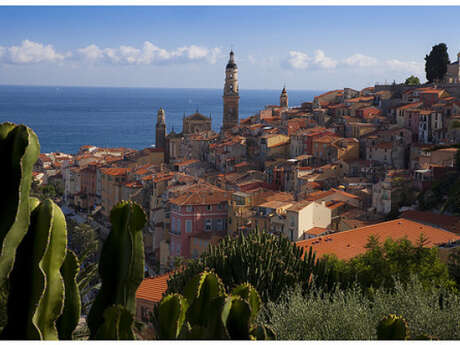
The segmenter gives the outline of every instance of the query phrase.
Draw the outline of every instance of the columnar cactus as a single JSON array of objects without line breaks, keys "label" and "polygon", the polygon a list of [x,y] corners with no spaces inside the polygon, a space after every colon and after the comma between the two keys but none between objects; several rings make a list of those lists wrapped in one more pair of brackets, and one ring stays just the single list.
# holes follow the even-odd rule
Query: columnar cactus
[{"label": "columnar cactus", "polygon": [[[144,276],[144,250],[142,229],[146,222],[146,216],[141,207],[135,203],[125,201],[115,205],[111,212],[110,217],[112,225],[112,230],[103,245],[99,265],[99,272],[102,284],[87,318],[92,340],[100,336],[99,328],[108,321],[104,317],[112,317],[112,314],[105,313],[106,309],[121,304],[130,314],[135,315],[135,293]],[[131,329],[132,323],[126,323],[129,318],[123,317],[124,312],[118,312],[118,316],[113,319],[119,322],[120,327],[125,327]],[[120,331],[119,335],[130,336],[130,332]]]},{"label": "columnar cactus", "polygon": [[58,340],[58,331],[56,327],[56,321],[62,313],[64,306],[64,297],[65,293],[64,282],[60,271],[66,256],[67,233],[65,219],[59,207],[50,200],[46,200],[38,205],[32,212],[29,230],[17,250],[15,263],[10,278],[10,290],[7,309],[8,313],[8,322],[2,333],[2,339]]},{"label": "columnar cactus", "polygon": [[34,165],[38,158],[40,150],[37,135],[30,129],[23,125],[17,125],[8,122],[0,124],[0,157],[2,157],[2,179],[0,179],[0,189],[2,193],[0,201],[0,286],[6,282],[13,267],[16,250],[26,233],[29,226],[29,216],[31,209],[29,196],[32,180],[32,170]]},{"label": "columnar cactus", "polygon": [[181,293],[189,280],[195,275],[207,269],[213,270],[222,280],[225,287],[229,289],[239,284],[249,282],[260,294],[263,301],[276,300],[285,289],[301,284],[304,289],[309,289],[314,284],[331,287],[334,281],[329,269],[325,263],[317,259],[311,248],[305,255],[302,248],[298,247],[287,239],[263,232],[254,231],[246,235],[241,235],[236,238],[226,237],[216,245],[212,245],[197,259],[189,263],[186,268],[173,274],[168,282],[168,293]]},{"label": "columnar cactus", "polygon": [[[73,332],[79,320],[81,307],[80,294],[76,280],[79,270],[79,263],[74,253],[67,249],[67,234],[65,217],[59,207],[51,200],[40,201],[36,198],[29,197],[32,180],[32,170],[39,154],[39,146],[38,139],[34,132],[25,126],[3,123],[0,127],[0,153],[3,161],[2,170],[5,176],[0,181],[0,189],[3,193],[0,202],[0,284],[9,283],[9,293],[7,306],[8,322],[0,335],[0,339],[35,340],[55,340],[60,339],[71,340]],[[99,269],[103,282],[102,287],[90,313],[89,321],[92,339],[135,339],[132,328],[135,309],[135,292],[143,278],[144,260],[142,229],[146,221],[144,212],[138,205],[130,202],[123,202],[114,207],[111,214],[113,229],[103,247]]]},{"label": "columnar cactus", "polygon": [[377,326],[377,340],[404,340],[408,339],[409,335],[409,329],[406,322],[403,317],[391,314],[382,319]]},{"label": "columnar cactus", "polygon": [[78,259],[74,252],[69,249],[68,248],[65,259],[61,269],[61,273],[65,283],[65,294],[63,311],[56,324],[60,341],[61,340],[72,340],[72,334],[79,322],[81,310],[81,304],[80,293],[77,282],[77,276],[79,272],[79,264]]},{"label": "columnar cactus", "polygon": [[187,285],[185,289],[185,297],[179,294],[170,294],[164,297],[160,303],[158,310],[158,335],[160,339],[261,339],[274,339],[274,334],[267,326],[255,324],[255,320],[261,305],[260,297],[255,289],[249,284],[243,284],[235,288],[232,295],[227,295],[223,284],[218,276],[213,273],[206,271],[195,276]]}]

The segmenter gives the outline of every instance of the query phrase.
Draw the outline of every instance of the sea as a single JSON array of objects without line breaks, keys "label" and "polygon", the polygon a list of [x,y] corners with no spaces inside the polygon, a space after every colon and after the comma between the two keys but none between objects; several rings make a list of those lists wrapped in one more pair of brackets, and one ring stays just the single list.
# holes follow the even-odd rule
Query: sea
[{"label": "sea", "polygon": [[[167,133],[173,129],[177,132],[182,131],[182,118],[197,111],[212,118],[212,127],[217,133],[222,125],[222,89],[143,88],[91,87],[9,86],[0,86],[0,123],[8,121],[29,126],[36,132],[39,138],[42,153],[51,152],[77,153],[81,145],[93,145],[101,147],[122,147],[141,149],[154,146],[155,140],[155,127],[157,112],[160,107],[165,108]],[[279,103],[280,90],[248,90],[240,89],[240,119],[256,114],[267,105]],[[319,95],[323,91],[303,90],[288,90],[289,105],[294,106],[312,100],[315,95]]]}]

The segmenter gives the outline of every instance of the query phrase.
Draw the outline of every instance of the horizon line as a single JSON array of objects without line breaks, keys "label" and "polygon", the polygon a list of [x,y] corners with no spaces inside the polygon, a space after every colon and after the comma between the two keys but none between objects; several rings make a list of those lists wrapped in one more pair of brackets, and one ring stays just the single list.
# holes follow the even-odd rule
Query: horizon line
[{"label": "horizon line", "polygon": [[[147,86],[118,86],[96,85],[90,85],[92,86],[84,85],[39,85],[17,84],[0,84],[0,87],[39,87],[62,88],[120,88],[143,89],[188,89],[193,90],[197,89],[206,90],[220,90],[224,88],[221,88],[188,87],[169,87]],[[269,91],[273,91],[282,90],[282,86],[280,89],[264,88],[240,88],[240,90],[250,90]],[[318,91],[322,92],[326,90],[316,89],[311,89],[287,88],[287,90],[300,91]],[[329,89],[327,90],[331,90],[336,88]]]}]

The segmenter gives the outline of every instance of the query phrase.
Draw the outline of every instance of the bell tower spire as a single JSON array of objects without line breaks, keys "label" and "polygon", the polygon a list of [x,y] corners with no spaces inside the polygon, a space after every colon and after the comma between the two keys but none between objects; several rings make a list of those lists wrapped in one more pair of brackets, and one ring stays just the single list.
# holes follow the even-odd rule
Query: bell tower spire
[{"label": "bell tower spire", "polygon": [[229,60],[226,66],[225,75],[225,80],[223,98],[223,130],[227,130],[239,124],[239,97],[238,74],[238,68],[235,62],[234,57],[234,53],[232,49],[230,52]]},{"label": "bell tower spire", "polygon": [[284,86],[281,93],[280,98],[280,106],[286,108],[288,107],[288,97],[286,89],[286,88],[285,84]]},{"label": "bell tower spire", "polygon": [[155,142],[155,148],[160,148],[165,149],[166,130],[165,117],[165,112],[163,108],[160,108],[157,113],[156,133]]}]

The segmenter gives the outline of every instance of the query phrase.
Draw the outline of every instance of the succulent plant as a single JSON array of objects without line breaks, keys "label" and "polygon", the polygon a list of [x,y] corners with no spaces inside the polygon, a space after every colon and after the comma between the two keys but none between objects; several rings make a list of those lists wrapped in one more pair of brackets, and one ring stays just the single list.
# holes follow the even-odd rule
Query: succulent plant
[{"label": "succulent plant", "polygon": [[261,300],[256,290],[249,284],[242,284],[234,289],[230,295],[226,294],[223,283],[215,273],[205,271],[193,277],[187,285],[183,296],[179,294],[170,294],[164,297],[160,303],[158,310],[158,338],[163,339],[232,339],[236,340],[263,339],[274,339],[274,332],[266,326],[254,323],[261,306]]}]

